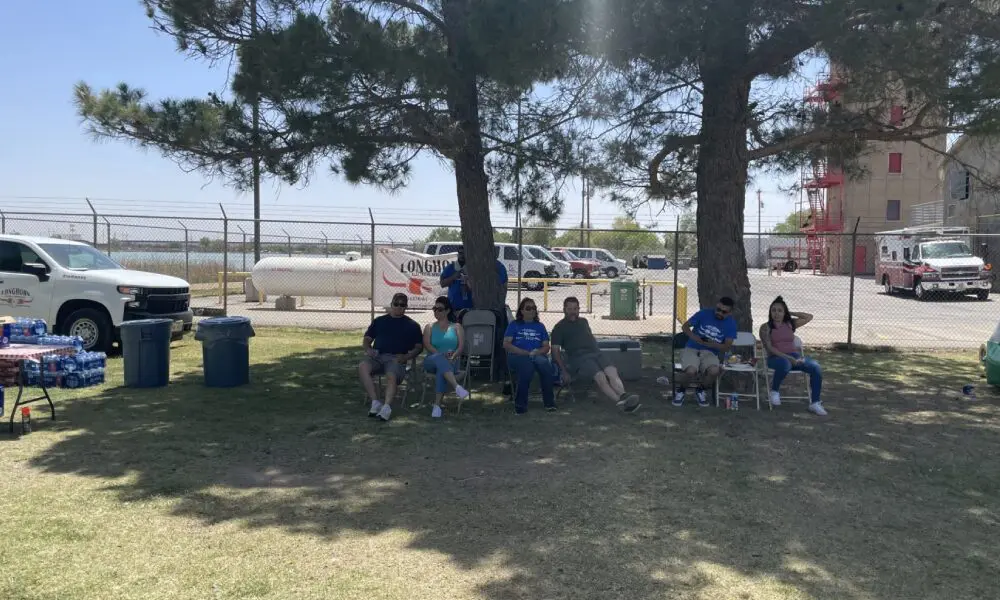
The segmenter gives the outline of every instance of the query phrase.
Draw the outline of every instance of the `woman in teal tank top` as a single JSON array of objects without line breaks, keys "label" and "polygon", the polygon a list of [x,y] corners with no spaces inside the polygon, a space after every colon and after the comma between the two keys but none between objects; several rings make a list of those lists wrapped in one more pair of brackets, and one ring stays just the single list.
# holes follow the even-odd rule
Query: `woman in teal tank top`
[{"label": "woman in teal tank top", "polygon": [[424,328],[424,347],[428,354],[424,361],[425,371],[436,375],[436,393],[432,411],[432,418],[438,418],[442,416],[441,404],[444,394],[453,389],[459,398],[464,399],[469,396],[469,392],[456,382],[455,373],[464,345],[464,333],[461,325],[451,321],[451,304],[447,297],[443,296],[436,299],[433,307],[435,322]]}]

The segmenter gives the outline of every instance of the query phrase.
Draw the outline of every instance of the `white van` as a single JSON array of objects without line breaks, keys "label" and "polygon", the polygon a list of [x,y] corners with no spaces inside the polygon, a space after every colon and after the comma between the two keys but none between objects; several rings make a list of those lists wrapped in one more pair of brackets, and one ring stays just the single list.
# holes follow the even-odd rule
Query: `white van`
[{"label": "white van", "polygon": [[192,328],[193,314],[190,308],[190,285],[182,279],[158,274],[128,270],[89,245],[64,239],[0,235],[0,315],[44,319],[56,333],[83,337],[85,349],[109,351],[113,343],[119,340],[119,326],[125,321],[152,318],[173,319],[173,337],[177,339]]},{"label": "white van", "polygon": [[557,257],[548,249],[538,245],[522,245],[534,259],[551,262],[554,266],[556,272],[559,277],[568,279],[573,277],[573,271],[570,263]]},{"label": "white van", "polygon": [[[521,270],[524,278],[554,278],[559,276],[553,263],[549,261],[534,258],[525,246],[522,246],[521,261]],[[497,254],[496,259],[503,263],[508,273],[508,277],[518,277],[518,244],[496,243]],[[432,242],[425,244],[424,254],[435,255],[454,254],[464,245],[459,242]],[[542,283],[526,283],[525,288],[531,290],[540,290],[544,287]]]}]

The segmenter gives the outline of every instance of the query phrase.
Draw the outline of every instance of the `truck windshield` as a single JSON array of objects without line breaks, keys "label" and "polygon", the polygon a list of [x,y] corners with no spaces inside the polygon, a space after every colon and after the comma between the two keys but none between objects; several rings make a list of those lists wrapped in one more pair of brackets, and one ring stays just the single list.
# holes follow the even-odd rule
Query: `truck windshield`
[{"label": "truck windshield", "polygon": [[921,259],[937,259],[967,257],[973,256],[968,245],[962,242],[936,242],[938,243],[921,244]]},{"label": "truck windshield", "polygon": [[72,244],[51,244],[39,244],[50,257],[63,267],[72,270],[102,270],[123,269],[123,267],[105,255],[89,246]]}]

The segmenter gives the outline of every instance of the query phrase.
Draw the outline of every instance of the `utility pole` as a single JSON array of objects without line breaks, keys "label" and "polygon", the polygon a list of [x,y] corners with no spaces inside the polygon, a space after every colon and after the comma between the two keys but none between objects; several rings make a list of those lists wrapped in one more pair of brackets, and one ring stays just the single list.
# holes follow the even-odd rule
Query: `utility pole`
[{"label": "utility pole", "polygon": [[584,237],[587,218],[587,179],[584,173],[581,180],[581,213],[580,236],[580,246],[582,247],[586,246]]},{"label": "utility pole", "polygon": [[761,216],[762,205],[761,194],[761,190],[757,189],[757,201],[758,223],[758,250],[757,255],[762,267],[766,266],[766,261],[764,261],[762,251],[762,239]]},{"label": "utility pole", "polygon": [[[255,77],[255,87],[251,99],[252,121],[252,158],[254,230],[254,264],[260,261],[260,190],[261,168],[260,145],[260,102],[259,97],[260,75],[260,65],[255,51],[251,67],[254,71]],[[257,0],[250,0],[251,39],[255,39],[258,29],[258,23]]]}]

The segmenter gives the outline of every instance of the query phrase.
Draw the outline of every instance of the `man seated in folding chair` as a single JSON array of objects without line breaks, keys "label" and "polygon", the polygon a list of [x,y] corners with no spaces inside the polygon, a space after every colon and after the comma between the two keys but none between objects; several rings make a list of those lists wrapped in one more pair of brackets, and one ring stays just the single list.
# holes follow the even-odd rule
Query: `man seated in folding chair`
[{"label": "man seated in folding chair", "polygon": [[435,322],[426,326],[423,332],[423,347],[428,353],[423,365],[425,371],[430,374],[434,374],[436,382],[435,397],[431,415],[434,419],[442,417],[441,404],[445,393],[452,389],[461,400],[468,398],[470,394],[457,380],[455,374],[457,372],[464,346],[464,332],[462,326],[454,321],[451,304],[446,296],[436,298],[433,308]]},{"label": "man seated in folding chair", "polygon": [[522,298],[514,319],[509,324],[504,334],[503,347],[508,356],[508,364],[514,375],[514,394],[515,414],[523,414],[527,412],[530,386],[535,373],[539,375],[544,406],[547,411],[555,411],[554,372],[548,356],[550,348],[549,335],[543,323],[539,321],[537,306],[532,298]]},{"label": "man seated in folding chair", "polygon": [[554,350],[554,358],[560,369],[562,385],[566,386],[576,379],[584,381],[593,380],[603,394],[614,401],[625,413],[633,413],[641,407],[638,395],[627,393],[617,370],[600,350],[587,320],[579,316],[579,300],[571,296],[564,299],[564,318],[557,323],[553,329],[551,339]]},{"label": "man seated in folding chair", "polygon": [[[389,313],[375,318],[364,334],[363,345],[366,356],[359,365],[358,369],[361,382],[371,402],[369,417],[377,417],[383,421],[389,421],[391,414],[391,404],[398,386],[402,383],[406,375],[406,364],[420,354],[424,345],[420,326],[412,319],[405,314],[409,299],[402,293],[397,293],[392,298]],[[384,401],[378,400],[374,376],[386,375],[386,385]]]},{"label": "man seated in folding chair", "polygon": [[715,382],[722,374],[721,359],[730,349],[737,335],[737,324],[732,315],[734,301],[728,297],[722,297],[715,307],[703,309],[691,317],[683,326],[683,332],[688,338],[687,343],[680,353],[680,361],[682,372],[676,374],[674,396],[672,404],[679,407],[683,405],[689,388],[692,384],[696,385],[696,395],[698,406],[703,407],[710,405],[705,390],[714,389]]},{"label": "man seated in folding chair", "polygon": [[770,400],[772,406],[780,406],[781,400],[779,389],[786,376],[793,370],[806,373],[809,377],[810,389],[810,398],[809,410],[820,417],[828,414],[821,403],[822,373],[820,365],[816,360],[804,357],[796,344],[795,334],[797,329],[809,323],[814,318],[810,313],[790,312],[782,297],[778,296],[770,305],[768,321],[760,328],[760,338],[767,356],[767,368],[773,370],[773,376],[771,381]]}]

